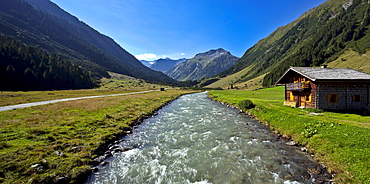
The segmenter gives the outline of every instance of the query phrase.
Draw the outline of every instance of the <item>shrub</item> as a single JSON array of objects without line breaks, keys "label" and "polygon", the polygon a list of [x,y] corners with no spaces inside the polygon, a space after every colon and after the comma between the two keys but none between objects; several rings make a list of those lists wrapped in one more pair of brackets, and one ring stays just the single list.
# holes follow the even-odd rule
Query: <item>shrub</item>
[{"label": "shrub", "polygon": [[240,101],[238,106],[243,110],[246,110],[254,108],[255,106],[251,100],[247,99]]}]

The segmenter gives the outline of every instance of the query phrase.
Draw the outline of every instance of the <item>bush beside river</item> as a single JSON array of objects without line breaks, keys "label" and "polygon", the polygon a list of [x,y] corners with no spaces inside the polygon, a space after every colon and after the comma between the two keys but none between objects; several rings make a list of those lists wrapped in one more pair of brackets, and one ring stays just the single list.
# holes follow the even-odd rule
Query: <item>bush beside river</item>
[{"label": "bush beside river", "polygon": [[244,100],[249,99],[257,106],[247,111],[252,115],[262,122],[270,126],[272,130],[296,141],[308,148],[308,150],[314,157],[314,159],[323,164],[334,174],[336,183],[370,183],[370,124],[370,117],[353,114],[326,112],[314,109],[302,109],[283,106],[284,94],[284,86],[253,91],[241,91],[231,90],[213,91],[209,92],[210,96],[216,100],[237,106]]}]

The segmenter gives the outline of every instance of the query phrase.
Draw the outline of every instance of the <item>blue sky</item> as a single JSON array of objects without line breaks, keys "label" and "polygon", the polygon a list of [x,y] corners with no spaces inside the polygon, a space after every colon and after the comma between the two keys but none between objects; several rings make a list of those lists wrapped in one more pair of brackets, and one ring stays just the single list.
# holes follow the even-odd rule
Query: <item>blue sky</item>
[{"label": "blue sky", "polygon": [[112,38],[126,50],[140,59],[152,60],[167,57],[175,59],[180,58],[192,58],[195,54],[207,51],[213,49],[222,48],[230,52],[234,55],[240,57],[244,54],[244,52],[260,40],[266,37],[280,26],[283,26],[293,21],[305,12],[312,8],[322,4],[326,0],[154,0],[58,0],[51,0],[66,11],[70,13],[100,32]]}]

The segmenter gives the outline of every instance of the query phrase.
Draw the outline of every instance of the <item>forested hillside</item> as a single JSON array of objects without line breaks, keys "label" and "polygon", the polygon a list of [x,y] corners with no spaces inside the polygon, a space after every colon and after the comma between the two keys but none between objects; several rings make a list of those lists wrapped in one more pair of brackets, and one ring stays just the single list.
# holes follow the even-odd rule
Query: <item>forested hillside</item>
[{"label": "forested hillside", "polygon": [[248,50],[238,62],[228,70],[218,76],[223,77],[238,72],[247,67],[253,66],[249,73],[240,78],[237,82],[245,81],[254,78],[263,74],[268,73],[264,78],[263,83],[264,86],[273,85],[282,74],[291,66],[318,66],[324,63],[330,62],[336,59],[347,50],[353,50],[359,54],[363,54],[370,49],[370,36],[369,31],[370,17],[370,2],[366,0],[338,0],[334,1],[328,1],[319,6],[307,12],[295,21],[288,25],[280,28]]},{"label": "forested hillside", "polygon": [[5,36],[0,36],[0,90],[40,90],[63,89],[72,89],[91,88],[95,86],[89,74],[85,72],[78,66],[54,54],[51,54],[43,50],[25,45],[21,42]]},{"label": "forested hillside", "polygon": [[110,38],[101,34],[76,18],[61,9],[49,0],[0,0],[0,33],[4,35],[16,38],[28,45],[32,45],[43,49],[69,59],[74,63],[79,65],[84,70],[92,72],[93,76],[100,77],[109,77],[107,71],[111,71],[154,82],[174,82],[174,80],[160,72],[154,71],[141,64],[137,59],[122,48]]}]

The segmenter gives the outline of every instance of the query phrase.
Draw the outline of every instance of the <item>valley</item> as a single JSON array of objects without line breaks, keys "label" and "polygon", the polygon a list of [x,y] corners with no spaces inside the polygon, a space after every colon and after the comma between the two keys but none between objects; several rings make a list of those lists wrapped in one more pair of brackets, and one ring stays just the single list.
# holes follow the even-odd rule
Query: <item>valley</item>
[{"label": "valley", "polygon": [[[79,183],[83,182],[91,171],[94,158],[103,154],[110,144],[124,136],[145,118],[149,117],[164,105],[184,94],[191,93],[195,91],[170,89],[165,91],[155,91],[143,94],[136,94],[98,98],[92,98],[62,102],[7,111],[0,112],[0,129],[1,133],[0,140],[0,169],[0,183],[20,183],[24,182],[39,183],[53,183],[64,182]],[[9,92],[1,95],[1,104],[8,104],[38,101],[49,99],[62,98],[103,94],[127,93],[140,90],[129,90],[130,86],[120,90],[75,90],[44,92]]]},{"label": "valley", "polygon": [[[306,88],[316,79],[307,82],[305,78],[289,78],[298,88],[288,92],[275,82],[291,67],[310,67],[349,68],[370,74],[370,0],[328,0],[315,7],[300,1],[309,10],[277,28],[266,36],[247,47],[246,38],[252,40],[266,30],[249,31],[261,26],[275,23],[266,20],[285,14],[292,14],[297,2],[292,0],[285,6],[272,1],[252,10],[253,4],[243,1],[220,4],[216,1],[172,2],[126,1],[116,2],[92,0],[77,11],[72,5],[80,1],[36,0],[0,0],[0,107],[27,103],[74,98],[84,98],[4,111],[0,111],[0,183],[108,183],[170,183],[174,182],[199,183],[370,183],[370,141],[370,117],[363,114],[363,104],[369,95],[350,94],[342,103],[355,102],[359,109],[356,113],[324,111],[320,109],[284,107],[284,99],[290,100],[293,104],[304,101],[313,103],[320,96],[311,94]],[[368,80],[352,79],[354,89],[370,89]],[[339,96],[331,90],[322,98],[324,103],[337,103]],[[59,7],[65,3],[80,15],[90,14],[81,18]],[[331,87],[339,83],[335,75],[327,85]],[[99,25],[99,31],[81,20],[90,20],[90,24]],[[289,11],[278,13],[274,11],[287,7]],[[233,55],[238,48],[245,52]],[[312,88],[320,88],[321,83]],[[114,34],[114,38],[105,34]]]},{"label": "valley", "polygon": [[283,96],[284,87],[280,86],[255,91],[235,90],[228,90],[212,91],[209,93],[211,97],[218,101],[224,102],[232,106],[236,106],[240,107],[239,102],[246,99],[250,100],[258,107],[246,110],[252,116],[262,123],[266,124],[273,131],[295,141],[298,145],[303,145],[314,159],[326,166],[330,173],[335,175],[334,179],[335,183],[369,183],[369,172],[370,160],[367,155],[370,150],[370,142],[366,137],[370,135],[370,117],[356,114],[328,112],[320,110],[307,108],[307,109],[294,108],[282,105],[284,100],[284,94]]},{"label": "valley", "polygon": [[[268,127],[240,113],[235,109],[229,108],[208,98],[205,92],[185,95],[174,101],[160,110],[156,116],[144,120],[131,135],[124,137],[124,141],[117,143],[113,147],[119,147],[128,151],[116,154],[112,157],[106,160],[109,164],[99,166],[99,171],[94,172],[87,183],[92,184],[111,184],[124,182],[133,183],[181,183],[185,182],[194,183],[296,183],[309,183],[321,181],[327,182],[331,181],[331,175],[308,155],[297,147],[287,146],[288,141],[271,132]],[[320,173],[314,173],[310,171],[320,169]]]}]

